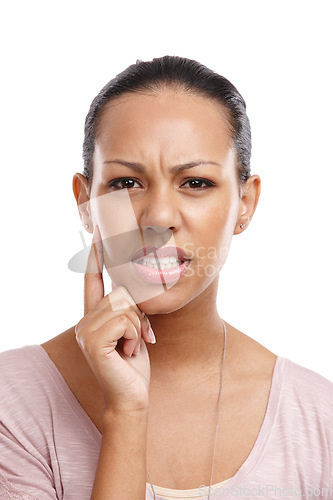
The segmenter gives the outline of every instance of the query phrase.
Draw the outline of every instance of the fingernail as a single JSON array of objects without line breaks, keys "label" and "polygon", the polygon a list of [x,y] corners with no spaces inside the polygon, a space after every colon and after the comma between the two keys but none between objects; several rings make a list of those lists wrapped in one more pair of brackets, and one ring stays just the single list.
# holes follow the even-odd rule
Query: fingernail
[{"label": "fingernail", "polygon": [[149,337],[151,341],[150,343],[154,344],[156,343],[156,339],[153,331],[149,320],[146,314],[143,312],[142,314],[145,319],[147,320],[148,328],[148,332],[147,332]]},{"label": "fingernail", "polygon": [[149,336],[151,340],[151,343],[154,344],[156,343],[156,339],[153,331],[150,325],[149,327]]},{"label": "fingernail", "polygon": [[142,312],[142,315],[145,321],[143,321],[143,325],[142,328],[143,328],[145,333],[148,334],[149,334],[149,327],[150,325],[149,320],[144,312],[143,314]]}]

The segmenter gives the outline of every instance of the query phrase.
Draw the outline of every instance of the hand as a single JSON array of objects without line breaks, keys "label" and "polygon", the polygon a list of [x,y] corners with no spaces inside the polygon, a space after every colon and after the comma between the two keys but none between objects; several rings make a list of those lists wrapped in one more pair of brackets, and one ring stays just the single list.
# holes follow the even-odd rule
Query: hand
[{"label": "hand", "polygon": [[150,362],[145,342],[154,343],[154,338],[148,318],[144,314],[137,306],[126,288],[121,285],[104,297],[103,268],[104,261],[103,254],[103,248],[98,226],[95,226],[92,243],[87,263],[84,292],[84,316],[75,327],[76,339],[96,378],[103,392],[105,400],[105,410],[124,411],[134,411],[148,408],[148,392],[150,381]]}]

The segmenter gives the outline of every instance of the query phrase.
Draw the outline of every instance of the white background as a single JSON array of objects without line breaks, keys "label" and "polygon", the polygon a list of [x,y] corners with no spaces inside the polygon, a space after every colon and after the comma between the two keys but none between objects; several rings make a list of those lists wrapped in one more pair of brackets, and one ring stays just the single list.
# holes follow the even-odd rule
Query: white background
[{"label": "white background", "polygon": [[[245,98],[253,132],[252,173],[262,176],[262,192],[256,213],[248,229],[234,238],[229,256],[221,275],[218,302],[219,312],[224,319],[280,356],[288,358],[333,380],[332,327],[332,122],[333,102],[331,1],[236,1],[100,2],[44,2],[6,2],[1,14],[1,224],[1,324],[0,351],[45,341],[77,323],[83,314],[83,275],[67,270],[68,260],[82,248],[81,227],[72,190],[72,174],[82,171],[81,149],[84,119],[92,99],[106,82],[137,59],[146,60],[168,54],[194,58],[231,80]],[[90,245],[90,236],[86,232],[85,241]]]}]

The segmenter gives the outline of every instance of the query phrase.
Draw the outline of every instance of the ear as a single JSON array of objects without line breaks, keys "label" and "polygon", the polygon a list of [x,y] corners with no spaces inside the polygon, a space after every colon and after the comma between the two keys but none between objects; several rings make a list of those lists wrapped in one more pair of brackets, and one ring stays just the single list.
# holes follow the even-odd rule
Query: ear
[{"label": "ear", "polygon": [[76,200],[81,221],[85,230],[92,234],[93,232],[93,226],[90,209],[90,190],[87,178],[80,173],[76,173],[73,177],[73,192]]},{"label": "ear", "polygon": [[[236,226],[235,227],[234,234],[238,234],[244,231],[249,224],[252,218],[257,206],[261,190],[261,178],[257,175],[252,175],[240,188],[240,200],[239,209]],[[243,228],[240,227],[241,224],[245,224]]]}]

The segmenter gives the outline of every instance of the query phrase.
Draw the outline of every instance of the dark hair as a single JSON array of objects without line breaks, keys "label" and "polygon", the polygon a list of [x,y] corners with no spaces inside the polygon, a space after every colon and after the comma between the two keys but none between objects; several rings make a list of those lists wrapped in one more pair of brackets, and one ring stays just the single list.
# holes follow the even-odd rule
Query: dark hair
[{"label": "dark hair", "polygon": [[251,130],[244,99],[229,80],[196,61],[176,56],[165,56],[160,58],[155,58],[151,61],[145,61],[137,60],[136,64],[131,65],[106,84],[92,102],[85,121],[83,150],[84,168],[83,175],[91,182],[93,171],[93,158],[95,141],[97,134],[97,127],[105,104],[125,93],[145,91],[155,91],[164,85],[173,88],[177,87],[215,100],[221,104],[229,111],[228,116],[232,138],[237,152],[238,168],[238,176],[241,183],[245,182],[250,175],[251,139]]}]

